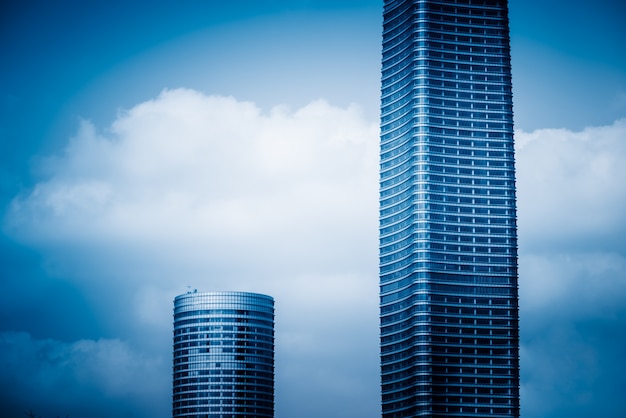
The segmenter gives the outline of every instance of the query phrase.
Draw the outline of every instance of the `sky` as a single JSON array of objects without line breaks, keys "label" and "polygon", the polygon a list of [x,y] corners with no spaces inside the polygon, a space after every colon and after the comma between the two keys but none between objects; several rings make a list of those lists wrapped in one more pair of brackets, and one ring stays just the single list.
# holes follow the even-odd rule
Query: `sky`
[{"label": "sky", "polygon": [[[0,7],[0,282],[0,416],[20,417],[28,410],[41,417],[166,417],[171,415],[172,298],[190,289],[253,291],[272,295],[276,301],[276,417],[372,418],[380,416],[378,330],[378,128],[382,2],[367,0],[290,0],[222,2],[187,0],[182,2],[58,1],[4,1]],[[625,417],[626,349],[626,164],[626,5],[621,0],[573,1],[510,0],[510,15],[516,144],[520,270],[521,406],[523,417]]]}]

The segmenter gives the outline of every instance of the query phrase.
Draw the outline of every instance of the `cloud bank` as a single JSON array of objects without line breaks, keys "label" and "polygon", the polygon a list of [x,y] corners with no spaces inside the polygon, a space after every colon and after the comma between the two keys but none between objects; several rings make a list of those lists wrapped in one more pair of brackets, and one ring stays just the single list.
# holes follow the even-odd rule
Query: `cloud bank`
[{"label": "cloud bank", "polygon": [[620,400],[622,388],[626,387],[626,364],[621,353],[626,345],[626,218],[624,211],[626,204],[626,164],[626,118],[608,126],[590,127],[576,133],[560,128],[517,133],[517,152],[519,219],[521,340],[522,412],[525,416],[612,417],[626,415],[626,408]]},{"label": "cloud bank", "polygon": [[[265,114],[252,104],[182,89],[163,92],[159,97],[123,112],[105,133],[97,133],[95,127],[86,121],[61,156],[44,159],[39,168],[48,178],[36,185],[32,191],[13,200],[5,228],[25,243],[55,252],[75,270],[79,253],[91,263],[105,264],[108,279],[115,264],[120,266],[125,277],[132,271],[139,271],[133,282],[185,289],[185,285],[216,288],[270,289],[274,279],[280,287],[288,276],[288,282],[318,275],[375,274],[376,260],[363,260],[363,254],[376,254],[376,125],[364,121],[357,108],[339,109],[319,101],[295,111],[278,107]],[[90,272],[94,279],[100,279],[98,272]]]},{"label": "cloud bank", "polygon": [[[107,416],[168,416],[170,395],[171,307],[173,297],[190,286],[203,290],[244,290],[272,294],[276,300],[276,404],[278,417],[379,417],[377,258],[377,213],[378,125],[363,118],[357,107],[338,108],[320,100],[295,110],[279,106],[266,112],[251,103],[182,89],[164,91],[160,96],[120,113],[110,127],[101,131],[86,121],[61,155],[39,160],[40,182],[13,200],[3,224],[7,234],[44,254],[50,276],[79,287],[103,332],[102,339],[60,343],[51,328],[48,341],[20,333],[3,334],[2,351],[31,366],[32,382],[21,374],[5,372],[1,384],[43,392],[50,414],[63,414],[86,396],[99,400],[93,404],[120,404]],[[619,347],[626,346],[626,296],[625,201],[626,119],[574,133],[564,129],[517,133],[522,361],[522,411],[525,416],[617,416],[626,414],[618,390],[626,385],[626,369]],[[42,384],[45,379],[78,388],[88,380],[87,390],[52,401],[55,388]],[[158,383],[139,393],[129,392],[126,384],[145,372]],[[111,379],[101,372],[132,364],[125,380]],[[80,361],[94,365],[81,376],[76,370]],[[38,354],[46,350],[60,353],[53,362]],[[145,401],[148,392],[161,403]]]},{"label": "cloud bank", "polygon": [[[319,100],[295,111],[281,106],[264,113],[253,104],[227,97],[209,96],[190,90],[165,90],[159,97],[122,112],[109,128],[101,132],[86,121],[61,155],[42,159],[38,166],[43,179],[31,190],[13,200],[5,221],[5,230],[25,245],[41,249],[55,269],[50,273],[78,285],[106,331],[153,357],[171,351],[172,297],[187,290],[187,285],[200,290],[240,290],[267,293],[276,299],[276,359],[277,413],[292,416],[297,409],[300,416],[378,416],[377,301],[377,124],[365,120],[356,106],[337,108]],[[169,389],[170,366],[159,371]],[[344,409],[338,406],[351,400],[353,407]],[[169,400],[170,394],[161,390],[157,395]],[[169,415],[169,404],[159,415]]]}]

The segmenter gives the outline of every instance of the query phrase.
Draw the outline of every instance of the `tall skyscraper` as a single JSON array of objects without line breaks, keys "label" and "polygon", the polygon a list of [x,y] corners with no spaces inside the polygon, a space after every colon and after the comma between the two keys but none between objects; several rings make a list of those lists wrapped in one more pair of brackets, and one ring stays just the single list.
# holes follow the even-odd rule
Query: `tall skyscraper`
[{"label": "tall skyscraper", "polygon": [[174,299],[173,375],[173,417],[216,418],[257,417],[274,417],[274,301],[270,296],[241,292],[189,292]]},{"label": "tall skyscraper", "polygon": [[508,9],[506,0],[385,0],[384,8],[382,63],[380,207],[380,294],[382,405],[383,417],[466,417],[479,416],[512,417],[519,416],[519,359],[516,209]]}]

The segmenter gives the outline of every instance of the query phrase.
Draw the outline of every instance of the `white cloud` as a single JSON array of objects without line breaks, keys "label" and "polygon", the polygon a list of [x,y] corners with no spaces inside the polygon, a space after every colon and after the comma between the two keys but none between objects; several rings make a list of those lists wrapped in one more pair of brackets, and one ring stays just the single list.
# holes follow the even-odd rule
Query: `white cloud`
[{"label": "white cloud", "polygon": [[626,203],[626,189],[624,182],[626,175],[626,119],[622,119],[609,126],[587,128],[579,132],[574,132],[563,129],[542,129],[530,133],[520,132],[516,134],[517,150],[519,221],[521,245],[527,240],[533,245],[542,245],[542,241],[546,240],[578,238],[584,240],[604,235],[611,235],[616,228],[622,228],[626,225],[623,208]]},{"label": "white cloud", "polygon": [[564,315],[573,318],[592,316],[610,318],[618,311],[622,309],[622,305],[626,300],[626,255],[613,252],[581,252],[565,247],[551,250],[550,252],[535,252],[527,248],[521,257],[520,277],[522,282],[520,291],[521,305],[530,312],[539,311],[545,314],[549,312],[552,317]]},{"label": "white cloud", "polygon": [[163,91],[157,99],[143,103],[121,114],[108,131],[108,136],[97,134],[94,127],[85,122],[62,156],[48,161],[46,169],[50,177],[38,183],[32,192],[14,200],[6,224],[13,234],[37,246],[71,243],[117,242],[121,245],[175,247],[185,246],[185,252],[206,258],[208,248],[224,257],[239,258],[245,251],[248,265],[259,261],[254,253],[260,251],[279,263],[295,258],[300,262],[321,257],[319,263],[338,258],[326,247],[331,233],[336,247],[349,253],[351,248],[373,238],[374,227],[363,230],[362,220],[375,218],[376,196],[377,126],[363,120],[356,108],[340,109],[319,101],[293,112],[279,107],[264,115],[253,104],[239,102],[231,98],[208,96],[189,90]]}]

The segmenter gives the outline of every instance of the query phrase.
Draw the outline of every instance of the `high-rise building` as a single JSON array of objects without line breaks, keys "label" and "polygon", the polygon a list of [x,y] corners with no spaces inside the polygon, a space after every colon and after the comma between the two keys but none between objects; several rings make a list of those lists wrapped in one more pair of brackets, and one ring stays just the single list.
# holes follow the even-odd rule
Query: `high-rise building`
[{"label": "high-rise building", "polygon": [[274,301],[270,296],[243,292],[197,292],[193,291],[176,297],[174,302],[173,365],[173,417],[192,417],[196,418],[215,417],[223,418],[250,417],[274,417]]},{"label": "high-rise building", "polygon": [[476,416],[515,417],[519,415],[519,360],[516,208],[508,8],[506,0],[385,0],[383,26],[380,167],[380,287],[382,417],[469,417]]}]

